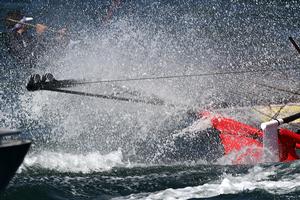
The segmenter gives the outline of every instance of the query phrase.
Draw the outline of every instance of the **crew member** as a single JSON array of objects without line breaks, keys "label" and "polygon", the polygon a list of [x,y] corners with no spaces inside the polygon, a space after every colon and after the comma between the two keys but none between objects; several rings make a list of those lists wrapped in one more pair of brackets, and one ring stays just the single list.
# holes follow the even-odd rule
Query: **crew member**
[{"label": "crew member", "polygon": [[[15,11],[7,14],[6,21],[6,27],[8,31],[9,35],[6,44],[8,48],[10,54],[23,64],[26,64],[30,66],[34,66],[38,58],[50,47],[63,43],[63,37],[66,33],[66,29],[62,29],[57,32],[57,37],[52,38],[46,37],[45,33],[49,28],[45,25],[41,24],[37,24],[33,25],[29,23],[33,20],[33,18],[22,15],[20,11]],[[30,27],[34,27],[33,34],[29,29]]]}]

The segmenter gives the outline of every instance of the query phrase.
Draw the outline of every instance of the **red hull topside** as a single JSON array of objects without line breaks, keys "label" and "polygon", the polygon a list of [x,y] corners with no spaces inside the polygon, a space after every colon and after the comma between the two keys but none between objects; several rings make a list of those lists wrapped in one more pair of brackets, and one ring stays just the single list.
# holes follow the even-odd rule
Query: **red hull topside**
[{"label": "red hull topside", "polygon": [[[218,115],[214,115],[208,112],[203,112],[199,114],[203,118],[209,118],[212,126],[220,132],[220,137],[222,144],[224,148],[224,154],[229,155],[235,153],[236,155],[232,162],[234,164],[240,164],[259,163],[263,162],[263,132],[259,129],[253,127],[235,120]],[[300,146],[300,135],[294,132],[287,129],[280,129],[278,137],[279,149],[279,156],[281,162],[286,162],[293,161],[299,159],[298,155],[296,153],[296,148]]]}]

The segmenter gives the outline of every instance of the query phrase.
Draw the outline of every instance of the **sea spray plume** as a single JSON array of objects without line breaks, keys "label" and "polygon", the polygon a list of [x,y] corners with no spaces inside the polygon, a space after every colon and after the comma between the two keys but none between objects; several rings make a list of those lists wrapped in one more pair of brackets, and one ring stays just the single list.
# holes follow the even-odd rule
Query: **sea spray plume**
[{"label": "sea spray plume", "polygon": [[[78,13],[79,22],[74,22],[72,18],[64,18],[71,27],[71,31],[78,29],[86,30],[80,32],[79,37],[86,44],[65,50],[65,54],[54,60],[51,54],[46,55],[47,62],[42,69],[36,69],[40,73],[46,70],[56,75],[58,79],[72,78],[107,79],[148,76],[149,75],[162,75],[213,71],[217,69],[245,69],[268,66],[272,69],[280,64],[288,65],[292,63],[288,58],[289,53],[284,45],[277,50],[276,41],[284,38],[271,31],[264,32],[265,29],[255,29],[254,24],[260,27],[267,26],[272,28],[272,25],[249,13],[261,13],[259,6],[244,4],[188,1],[183,3],[178,1],[169,2],[155,1],[153,2],[130,2],[122,7],[119,15],[110,23],[103,27],[86,17],[87,13]],[[34,96],[34,101],[25,103],[24,107],[28,112],[30,107],[36,108],[30,111],[42,123],[49,122],[51,128],[50,141],[59,151],[76,152],[98,150],[102,152],[109,152],[120,147],[125,148],[124,152],[129,152],[134,149],[137,141],[150,137],[156,142],[156,138],[171,133],[170,129],[164,132],[165,120],[171,118],[178,113],[183,113],[180,108],[171,110],[149,106],[125,104],[44,92]],[[126,84],[126,86],[141,90],[147,93],[153,93],[167,100],[186,103],[193,106],[225,101],[239,101],[241,97],[237,95],[228,95],[227,90],[239,90],[238,85],[248,83],[247,79],[259,79],[255,74],[238,79],[232,76],[211,78],[207,79],[197,78],[186,80],[174,80]],[[106,85],[96,85],[92,87],[77,87],[78,90],[109,93]],[[175,118],[170,124],[176,126],[179,120]],[[272,10],[275,5],[269,4],[266,9]],[[277,8],[277,15],[285,11]],[[260,40],[262,34],[270,37]],[[54,148],[50,145],[45,145],[41,148]],[[249,15],[246,19],[242,13]],[[243,87],[245,93],[248,87]],[[93,15],[94,20],[99,19]],[[284,25],[284,21],[279,22]],[[273,66],[275,60],[277,64]]]},{"label": "sea spray plume", "polygon": [[[110,74],[117,75],[121,69],[122,72],[129,71],[125,68],[118,69],[119,65],[126,67],[132,67],[136,73],[140,74],[141,69],[136,69],[135,65],[139,65],[151,71],[152,66],[156,66],[157,64],[149,64],[144,66],[139,63],[144,59],[145,55],[135,55],[136,51],[135,48],[140,46],[133,45],[131,48],[133,48],[134,52],[130,53],[130,46],[127,45],[133,40],[129,38],[133,36],[135,33],[131,31],[131,28],[126,26],[129,25],[123,20],[116,22],[116,26],[120,27],[125,30],[118,36],[121,40],[118,42],[118,39],[110,38],[106,38],[102,36],[92,38],[92,42],[97,43],[99,40],[99,44],[95,44],[89,49],[86,50],[86,54],[90,54],[92,53],[91,57],[85,57],[78,59],[72,53],[78,51],[78,50],[67,52],[72,55],[67,55],[63,61],[71,61],[65,64],[69,72],[72,68],[72,77],[82,75],[82,73],[76,73],[76,69],[84,71],[87,78],[90,74],[101,74],[99,76],[110,77]],[[156,49],[161,52],[160,48],[161,44],[156,48],[156,42],[152,45],[155,61],[155,62],[159,59],[155,58],[155,53]],[[50,71],[60,71],[66,69],[64,66],[58,66],[58,68]],[[140,35],[140,31],[137,32],[137,37],[141,37],[146,39],[147,34]],[[129,57],[138,57],[134,60],[130,61]],[[68,77],[68,73],[61,72],[60,75],[64,74]],[[76,66],[81,60],[82,64],[78,67]],[[108,42],[108,44],[106,45],[101,44],[101,42]],[[100,67],[100,73],[95,73],[98,69]],[[123,60],[129,64],[124,64],[122,60]],[[101,73],[103,67],[105,71]],[[174,56],[171,60],[174,62]],[[115,42],[118,44],[113,45]],[[165,58],[159,58],[160,60]],[[69,58],[73,59],[67,60]],[[167,38],[164,38],[165,41]],[[110,59],[106,59],[106,57]],[[124,27],[120,26],[123,25]],[[125,32],[130,31],[127,33]],[[116,70],[113,69],[116,68]]]}]

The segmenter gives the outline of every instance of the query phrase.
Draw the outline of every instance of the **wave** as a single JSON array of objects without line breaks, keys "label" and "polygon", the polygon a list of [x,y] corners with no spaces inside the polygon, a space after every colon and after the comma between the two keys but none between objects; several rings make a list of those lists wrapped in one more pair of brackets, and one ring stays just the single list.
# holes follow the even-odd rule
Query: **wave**
[{"label": "wave", "polygon": [[40,168],[48,170],[53,170],[59,172],[82,173],[86,173],[107,171],[115,167],[120,167],[125,165],[122,160],[122,154],[121,150],[113,152],[108,153],[110,154],[102,155],[97,152],[90,153],[77,155],[70,153],[66,153],[45,151],[40,153],[36,153],[29,155],[25,158],[24,162],[20,168],[19,173],[29,168]]},{"label": "wave", "polygon": [[299,181],[299,170],[294,170],[300,163],[296,162],[289,165],[285,164],[272,165],[268,166],[255,166],[249,169],[247,174],[239,175],[230,174],[225,173],[219,178],[201,185],[197,186],[174,189],[170,188],[158,192],[134,194],[125,197],[115,198],[116,199],[150,199],[154,200],[163,199],[176,199],[183,200],[195,198],[203,198],[203,199],[215,197],[225,197],[229,195],[239,194],[241,197],[243,193],[247,193],[248,198],[253,193],[259,194],[260,197],[263,194],[269,198],[271,197],[289,194],[299,191],[300,184]]}]

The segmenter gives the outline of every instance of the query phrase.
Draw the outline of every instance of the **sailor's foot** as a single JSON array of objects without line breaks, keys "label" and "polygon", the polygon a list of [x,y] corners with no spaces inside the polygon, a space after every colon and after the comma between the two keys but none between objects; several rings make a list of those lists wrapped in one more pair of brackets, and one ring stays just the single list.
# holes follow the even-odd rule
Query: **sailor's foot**
[{"label": "sailor's foot", "polygon": [[31,75],[28,82],[26,87],[28,91],[34,91],[39,89],[40,88],[41,80],[41,76],[38,74],[34,74],[32,75]]},{"label": "sailor's foot", "polygon": [[55,80],[53,75],[51,73],[47,73],[43,75],[41,81],[44,83],[49,82],[53,82]]}]

